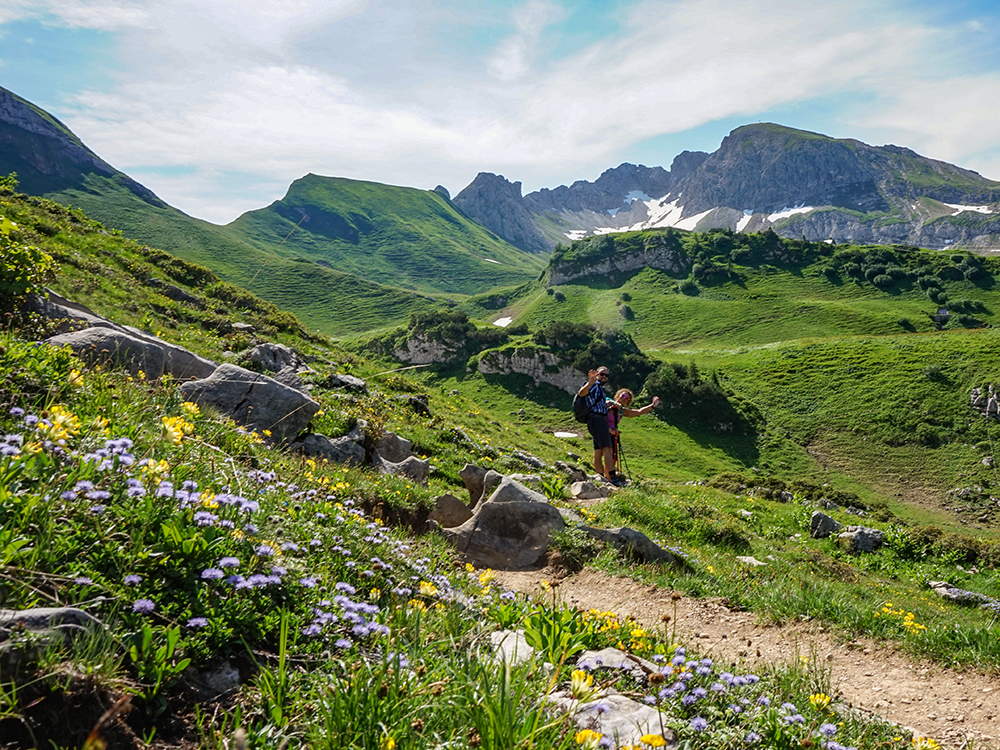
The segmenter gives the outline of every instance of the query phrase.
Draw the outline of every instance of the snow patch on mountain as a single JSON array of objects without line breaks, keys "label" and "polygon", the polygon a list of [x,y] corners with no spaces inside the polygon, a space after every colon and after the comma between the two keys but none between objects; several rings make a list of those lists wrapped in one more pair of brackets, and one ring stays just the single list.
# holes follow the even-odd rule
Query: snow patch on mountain
[{"label": "snow patch on mountain", "polygon": [[786,207],[777,212],[768,215],[768,221],[774,223],[800,213],[807,213],[815,210],[815,207],[801,205],[796,207],[790,208]]},{"label": "snow patch on mountain", "polygon": [[945,205],[956,210],[950,215],[954,216],[966,211],[979,213],[982,214],[991,214],[996,212],[986,205],[976,206],[956,204],[945,203]]}]

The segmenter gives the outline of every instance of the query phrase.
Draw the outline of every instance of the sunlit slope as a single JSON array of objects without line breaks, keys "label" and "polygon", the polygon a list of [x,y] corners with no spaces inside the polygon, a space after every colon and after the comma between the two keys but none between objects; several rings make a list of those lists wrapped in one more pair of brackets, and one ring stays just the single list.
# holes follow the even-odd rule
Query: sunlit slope
[{"label": "sunlit slope", "polygon": [[262,249],[284,257],[296,255],[366,279],[420,291],[468,294],[482,292],[494,286],[522,282],[538,276],[545,259],[513,247],[459,212],[447,199],[435,192],[346,179],[309,175],[294,182],[285,197],[268,207],[245,214],[227,227],[238,237]]}]

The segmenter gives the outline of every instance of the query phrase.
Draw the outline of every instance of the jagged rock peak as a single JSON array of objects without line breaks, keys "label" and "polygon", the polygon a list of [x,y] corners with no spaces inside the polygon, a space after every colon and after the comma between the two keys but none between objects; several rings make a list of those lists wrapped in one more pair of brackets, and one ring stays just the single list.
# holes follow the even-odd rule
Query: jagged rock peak
[{"label": "jagged rock peak", "polygon": [[450,193],[448,189],[441,185],[437,185],[432,191],[443,196],[446,200],[450,201],[451,197]]},{"label": "jagged rock peak", "polygon": [[618,167],[607,169],[593,183],[583,180],[576,181],[568,187],[563,185],[553,189],[545,188],[525,196],[525,201],[533,211],[584,211],[603,212],[625,208],[634,197],[659,198],[670,192],[674,175],[661,167],[649,167],[622,162]]},{"label": "jagged rock peak", "polygon": [[551,248],[551,244],[538,229],[521,193],[521,182],[509,182],[504,176],[482,171],[466,188],[456,195],[453,202],[469,216],[515,246],[530,252],[545,252]]}]

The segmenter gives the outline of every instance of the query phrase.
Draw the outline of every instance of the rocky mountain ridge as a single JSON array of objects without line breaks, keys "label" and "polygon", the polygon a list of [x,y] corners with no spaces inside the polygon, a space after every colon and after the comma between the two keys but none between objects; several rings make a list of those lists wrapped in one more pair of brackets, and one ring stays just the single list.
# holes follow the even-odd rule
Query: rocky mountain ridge
[{"label": "rocky mountain ridge", "polygon": [[[670,170],[625,164],[607,171],[592,183],[584,181],[520,196],[520,185],[491,174],[492,191],[506,195],[504,204],[489,204],[485,193],[466,188],[454,200],[468,214],[516,245],[529,235],[544,235],[550,246],[598,234],[665,227],[704,231],[715,227],[741,231],[760,231],[770,228],[782,236],[839,242],[905,244],[936,248],[959,244],[973,247],[1000,246],[1000,182],[989,180],[973,171],[921,156],[910,149],[893,145],[874,147],[853,139],[839,139],[768,123],[743,126],[729,134],[715,153],[685,152],[675,158]],[[501,219],[516,214],[519,233],[508,237]]]}]

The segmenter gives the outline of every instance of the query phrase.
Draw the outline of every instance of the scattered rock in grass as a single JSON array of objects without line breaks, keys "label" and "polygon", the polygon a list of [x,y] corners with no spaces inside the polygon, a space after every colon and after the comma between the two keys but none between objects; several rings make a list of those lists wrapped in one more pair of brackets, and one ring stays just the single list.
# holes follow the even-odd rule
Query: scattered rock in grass
[{"label": "scattered rock in grass", "polygon": [[748,566],[753,567],[763,567],[767,566],[767,563],[761,561],[752,556],[736,556],[736,560],[741,563]]},{"label": "scattered rock in grass", "polygon": [[362,379],[351,375],[340,373],[335,373],[328,376],[325,382],[326,387],[334,389],[342,389],[360,392],[367,392],[367,383]]},{"label": "scattered rock in grass", "polygon": [[525,451],[519,450],[514,450],[512,455],[517,458],[531,468],[542,469],[547,467],[546,463],[536,456]]},{"label": "scattered rock in grass", "polygon": [[122,326],[95,326],[50,337],[46,342],[56,346],[68,345],[82,359],[90,363],[110,364],[124,368],[134,375],[143,374],[147,380],[155,380],[166,374],[178,380],[207,377],[216,369],[216,363],[199,356],[182,347],[169,344],[149,334]]},{"label": "scattered rock in grass", "polygon": [[646,563],[664,563],[673,566],[687,566],[683,560],[669,551],[662,548],[641,532],[625,527],[610,529],[599,529],[584,525],[578,527],[593,538],[610,545],[620,553],[638,561]]},{"label": "scattered rock in grass", "polygon": [[601,499],[609,497],[610,493],[606,486],[597,486],[591,481],[588,480],[584,481],[576,481],[571,484],[570,491],[574,499],[580,500]]},{"label": "scattered rock in grass", "polygon": [[72,607],[56,607],[52,608],[36,608],[25,610],[0,610],[0,669],[5,673],[15,673],[21,664],[34,660],[44,648],[68,642],[85,633],[103,630],[104,624],[83,610]]},{"label": "scattered rock in grass", "polygon": [[296,439],[289,446],[291,450],[299,452],[308,457],[325,460],[337,464],[347,464],[360,465],[365,462],[366,456],[364,446],[355,440],[350,435],[332,439],[317,433],[310,433]]},{"label": "scattered rock in grass", "polygon": [[831,517],[819,511],[815,511],[811,516],[810,521],[810,535],[816,539],[823,539],[828,537],[834,533],[838,533],[843,530],[843,525]]},{"label": "scattered rock in grass", "polygon": [[453,495],[447,493],[435,499],[435,507],[428,518],[444,528],[451,528],[459,526],[472,517],[472,512],[466,504]]},{"label": "scattered rock in grass", "polygon": [[753,518],[753,514],[751,511],[744,509],[740,509],[736,513],[746,520],[749,520]]},{"label": "scattered rock in grass", "polygon": [[412,448],[412,442],[386,430],[375,444],[374,449],[382,458],[390,462],[399,463],[414,455]]},{"label": "scattered rock in grass", "polygon": [[244,334],[253,334],[257,331],[254,326],[248,323],[242,322],[234,322],[231,326],[233,332]]},{"label": "scattered rock in grass", "polygon": [[1000,612],[1000,601],[979,593],[961,589],[945,581],[928,581],[928,586],[937,594],[944,599],[957,604],[968,605],[974,605]]},{"label": "scattered rock in grass", "polygon": [[267,372],[279,372],[286,368],[291,368],[296,372],[305,367],[305,363],[300,354],[290,347],[278,343],[266,342],[257,345],[247,354],[247,359]]},{"label": "scattered rock in grass", "polygon": [[642,686],[648,685],[648,674],[659,671],[659,667],[654,663],[616,648],[609,647],[598,651],[586,651],[577,659],[577,668],[591,672],[602,669],[615,670],[628,673]]},{"label": "scattered rock in grass", "polygon": [[985,417],[991,419],[996,419],[1000,418],[1000,397],[993,384],[989,384],[985,390],[978,387],[972,389],[970,396],[970,407]]},{"label": "scattered rock in grass", "polygon": [[291,441],[304,430],[321,406],[305,394],[281,384],[266,376],[251,372],[235,365],[227,363],[220,366],[207,378],[182,384],[179,389],[183,397],[200,405],[213,408],[248,429],[263,434],[269,430],[272,442],[283,443]]},{"label": "scattered rock in grass", "polygon": [[529,567],[541,560],[547,551],[552,531],[563,528],[565,524],[558,510],[550,504],[544,496],[509,478],[504,478],[489,498],[477,506],[472,517],[459,527],[443,530],[444,534],[467,559],[474,564],[500,569]]},{"label": "scattered rock in grass", "polygon": [[421,485],[427,485],[430,469],[430,461],[411,456],[400,462],[393,462],[382,458],[377,452],[372,455],[372,466],[382,473],[387,474],[401,476]]},{"label": "scattered rock in grass", "polygon": [[860,517],[866,517],[867,515],[866,510],[853,506],[849,506],[843,510],[846,513]]},{"label": "scattered rock in grass", "polygon": [[612,742],[613,747],[640,746],[642,736],[650,734],[661,735],[665,741],[664,749],[671,750],[679,747],[676,736],[672,730],[662,728],[670,719],[666,716],[661,716],[657,709],[632,700],[611,690],[597,692],[589,701],[580,702],[568,691],[557,691],[546,697],[546,701],[554,707],[556,711],[570,715],[575,725],[581,729],[591,729],[599,733]]},{"label": "scattered rock in grass", "polygon": [[518,666],[532,660],[535,656],[535,649],[527,643],[523,630],[498,630],[490,633],[490,642],[496,658],[502,662],[514,666]]},{"label": "scattered rock in grass", "polygon": [[192,679],[199,691],[210,698],[215,698],[230,692],[239,687],[241,683],[239,670],[228,661],[224,661],[213,668],[201,671],[190,670],[193,674]]},{"label": "scattered rock in grass", "polygon": [[845,531],[838,536],[840,543],[846,546],[850,553],[872,553],[878,550],[883,544],[885,540],[885,534],[881,530],[857,526],[848,526]]},{"label": "scattered rock in grass", "polygon": [[432,416],[428,403],[428,397],[425,395],[416,396],[410,395],[399,395],[392,398],[393,401],[400,402],[412,408],[415,413],[420,416],[428,417]]},{"label": "scattered rock in grass", "polygon": [[566,475],[570,482],[582,482],[587,480],[587,474],[583,471],[562,461],[556,461],[554,464],[554,469]]},{"label": "scattered rock in grass", "polygon": [[818,505],[822,508],[828,510],[838,510],[842,507],[840,505],[826,498],[819,498]]}]

